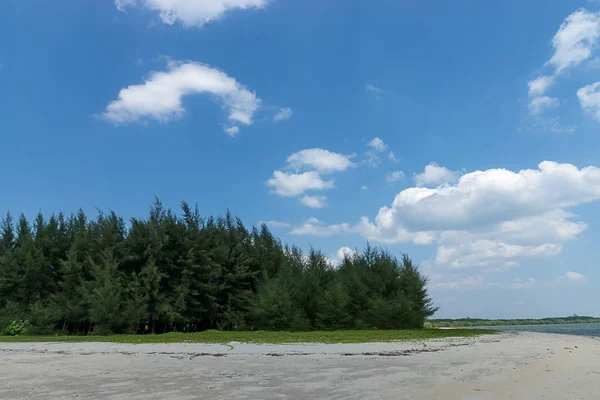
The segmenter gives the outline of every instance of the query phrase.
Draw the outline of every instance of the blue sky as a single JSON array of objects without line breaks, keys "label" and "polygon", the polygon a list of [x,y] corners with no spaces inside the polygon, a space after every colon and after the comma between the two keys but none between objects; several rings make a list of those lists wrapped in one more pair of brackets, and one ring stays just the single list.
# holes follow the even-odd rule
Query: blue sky
[{"label": "blue sky", "polygon": [[322,248],[334,262],[343,246],[361,249],[367,239],[396,253],[407,252],[431,278],[430,289],[443,317],[532,317],[598,313],[600,214],[600,83],[600,2],[503,1],[492,5],[483,1],[379,2],[269,0],[152,0],[58,1],[10,0],[0,3],[0,155],[0,209],[26,213],[110,209],[126,216],[145,216],[154,195],[175,209],[181,200],[197,203],[204,214],[222,214],[228,207],[250,225],[266,221],[285,242]]}]

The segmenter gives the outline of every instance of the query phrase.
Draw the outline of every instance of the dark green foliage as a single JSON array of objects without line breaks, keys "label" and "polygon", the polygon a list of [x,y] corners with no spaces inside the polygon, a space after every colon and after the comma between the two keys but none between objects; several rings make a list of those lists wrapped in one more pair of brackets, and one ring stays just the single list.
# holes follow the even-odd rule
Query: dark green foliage
[{"label": "dark green foliage", "polygon": [[40,212],[30,224],[22,214],[16,224],[9,213],[0,223],[0,333],[10,325],[13,332],[17,327],[12,321],[28,321],[28,334],[82,334],[192,332],[211,330],[268,330],[287,331],[420,328],[435,311],[426,289],[427,280],[405,255],[399,260],[384,250],[367,245],[365,251],[348,257],[339,265],[333,265],[320,250],[312,249],[305,255],[299,248],[285,246],[263,225],[249,230],[228,211],[223,218],[202,218],[197,208],[182,202],[182,216],[177,216],[156,198],[147,219],[131,219],[128,225],[113,212],[100,212],[95,220],[89,219],[81,210],[69,217],[59,214],[46,219]]}]

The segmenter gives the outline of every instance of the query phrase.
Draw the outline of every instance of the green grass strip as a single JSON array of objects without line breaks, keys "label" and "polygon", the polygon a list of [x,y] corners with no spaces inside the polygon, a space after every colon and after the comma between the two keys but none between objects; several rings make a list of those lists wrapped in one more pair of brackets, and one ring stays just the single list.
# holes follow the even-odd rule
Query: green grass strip
[{"label": "green grass strip", "polygon": [[412,341],[457,337],[471,337],[480,335],[496,333],[496,331],[479,329],[420,329],[418,330],[357,330],[335,331],[286,332],[278,331],[221,331],[213,330],[197,333],[172,333],[148,335],[74,336],[0,336],[0,342],[102,342],[140,344],[149,343],[210,343],[223,344],[233,341],[247,343],[275,344],[280,343],[356,343],[379,342]]}]

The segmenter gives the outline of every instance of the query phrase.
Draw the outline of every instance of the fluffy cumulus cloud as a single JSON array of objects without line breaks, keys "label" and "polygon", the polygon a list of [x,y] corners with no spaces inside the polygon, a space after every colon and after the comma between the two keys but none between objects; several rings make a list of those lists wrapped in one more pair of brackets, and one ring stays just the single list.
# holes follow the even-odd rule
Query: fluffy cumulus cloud
[{"label": "fluffy cumulus cloud", "polygon": [[504,169],[492,169],[484,171],[477,171],[463,175],[455,185],[432,188],[415,187],[401,191],[393,201],[391,208],[383,207],[379,214],[391,212],[394,224],[401,223],[412,230],[458,230],[515,220],[600,199],[600,169],[592,166],[580,169],[573,165],[544,161],[534,170],[529,169],[515,172]]},{"label": "fluffy cumulus cloud", "polygon": [[445,265],[454,268],[477,267],[491,267],[495,268],[512,267],[519,265],[513,260],[522,258],[533,257],[554,256],[560,253],[562,249],[561,244],[544,244],[537,246],[532,246],[512,245],[496,240],[490,240],[480,239],[457,245],[443,245],[438,247],[435,261],[439,265]]},{"label": "fluffy cumulus cloud", "polygon": [[275,170],[272,177],[266,182],[268,186],[272,188],[272,193],[282,196],[289,197],[293,197],[304,195],[300,200],[300,203],[308,207],[315,208],[321,208],[326,206],[327,197],[306,193],[313,191],[321,191],[334,188],[335,187],[333,179],[324,180],[321,175],[336,173],[345,171],[354,165],[351,159],[354,155],[345,155],[318,148],[305,149],[292,154],[286,159],[286,166],[285,170]]},{"label": "fluffy cumulus cloud", "polygon": [[[552,75],[542,75],[528,83],[529,95],[530,100],[528,106],[530,115],[536,118],[549,131],[561,132],[573,131],[573,127],[563,128],[559,126],[558,117],[548,120],[542,115],[550,110],[557,108],[562,102],[557,98],[546,95],[546,93],[557,77],[567,70],[578,66],[591,57],[598,46],[598,42],[600,38],[600,13],[594,13],[584,9],[579,9],[565,19],[552,39],[554,51],[547,64],[555,69]],[[593,85],[589,85],[579,90],[578,95],[583,109],[594,116],[594,112],[584,106],[582,98]]]},{"label": "fluffy cumulus cloud", "polygon": [[301,169],[307,168],[316,170],[322,173],[328,173],[344,171],[353,165],[350,156],[340,154],[323,149],[317,148],[312,148],[299,151],[290,155],[287,159],[288,166],[292,168]]},{"label": "fluffy cumulus cloud", "polygon": [[272,177],[267,181],[267,185],[272,188],[273,193],[286,197],[294,197],[303,194],[307,191],[320,191],[333,188],[334,184],[333,180],[323,180],[318,172],[314,171],[310,171],[302,173],[292,173],[275,170]]},{"label": "fluffy cumulus cloud", "polygon": [[190,27],[199,27],[211,21],[220,19],[227,11],[263,8],[268,4],[269,0],[115,0],[116,7],[121,11],[125,12],[127,8],[138,6],[157,11],[162,22],[171,25],[179,22],[185,26]]},{"label": "fluffy cumulus cloud", "polygon": [[457,180],[458,176],[458,172],[452,171],[446,168],[447,167],[442,167],[433,162],[425,166],[424,172],[415,175],[414,179],[417,186],[424,186],[435,185],[435,186],[446,183],[453,183]]},{"label": "fluffy cumulus cloud", "polygon": [[375,151],[379,152],[383,152],[387,150],[387,146],[384,142],[383,140],[378,137],[376,137],[369,142],[368,141],[367,146]]},{"label": "fluffy cumulus cloud", "polygon": [[240,131],[238,126],[228,126],[230,127],[225,127],[224,129],[227,134],[233,137],[237,135],[239,132]]},{"label": "fluffy cumulus cloud", "polygon": [[564,243],[574,239],[587,228],[586,223],[572,220],[577,217],[567,210],[577,205],[600,200],[600,168],[592,166],[580,168],[573,165],[544,161],[535,169],[527,169],[515,172],[504,169],[492,169],[463,174],[454,185],[445,184],[434,188],[412,187],[399,192],[390,206],[381,207],[373,220],[363,216],[357,224],[305,224],[295,229],[297,234],[325,236],[346,233],[358,233],[369,240],[384,243],[413,242],[419,244],[438,244],[438,250],[435,260],[436,264],[453,268],[481,267],[492,268],[506,268],[518,265],[519,260],[554,256],[560,252]]},{"label": "fluffy cumulus cloud", "polygon": [[556,68],[556,72],[559,73],[570,67],[574,67],[589,59],[597,45],[598,40],[600,37],[600,17],[598,13],[593,13],[584,9],[580,9],[568,16],[559,28],[552,41],[555,51],[548,63],[552,65]]},{"label": "fluffy cumulus cloud", "polygon": [[291,118],[293,114],[293,112],[291,108],[282,108],[274,115],[273,120],[277,122],[286,120]]},{"label": "fluffy cumulus cloud", "polygon": [[301,203],[308,207],[313,208],[322,208],[326,206],[327,204],[327,197],[325,196],[316,196],[304,195],[301,200]]},{"label": "fluffy cumulus cloud", "polygon": [[[183,97],[196,94],[205,94],[210,95],[219,100],[228,114],[229,121],[234,124],[250,125],[255,112],[259,107],[260,101],[255,94],[231,77],[219,70],[200,63],[169,61],[167,71],[152,73],[143,83],[129,86],[120,90],[118,98],[110,103],[102,115],[105,119],[115,123],[121,124],[152,119],[164,122],[180,116],[185,112],[182,102]],[[235,135],[238,131],[237,125],[233,125],[225,128],[228,134]]]},{"label": "fluffy cumulus cloud", "polygon": [[595,119],[600,121],[600,81],[595,83],[581,88],[577,91],[577,95],[581,106],[583,110]]},{"label": "fluffy cumulus cloud", "polygon": [[[576,215],[560,209],[556,209],[542,214],[523,217],[515,220],[505,221],[493,227],[494,230],[493,235],[503,240],[517,242],[527,244],[534,244],[541,241],[546,242],[557,242],[561,243],[576,239],[581,233],[587,229],[588,225],[581,221],[575,222],[572,219],[576,218]],[[446,233],[445,237],[446,241],[451,241],[451,233]]]},{"label": "fluffy cumulus cloud", "polygon": [[352,257],[355,253],[356,255],[356,251],[346,246],[344,246],[339,249],[338,250],[336,254],[338,260],[342,261],[347,257]]}]

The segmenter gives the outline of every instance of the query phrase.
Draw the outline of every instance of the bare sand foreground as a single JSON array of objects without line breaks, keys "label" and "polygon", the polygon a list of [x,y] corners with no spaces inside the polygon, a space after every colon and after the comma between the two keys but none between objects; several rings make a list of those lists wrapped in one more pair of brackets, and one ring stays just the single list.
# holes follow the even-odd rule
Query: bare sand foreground
[{"label": "bare sand foreground", "polygon": [[426,342],[321,345],[317,344],[291,345],[257,345],[234,343],[227,345],[179,344],[130,345],[101,343],[0,343],[0,399],[289,399],[504,399],[600,399],[600,339],[532,333],[504,333],[480,338],[434,340]]}]

